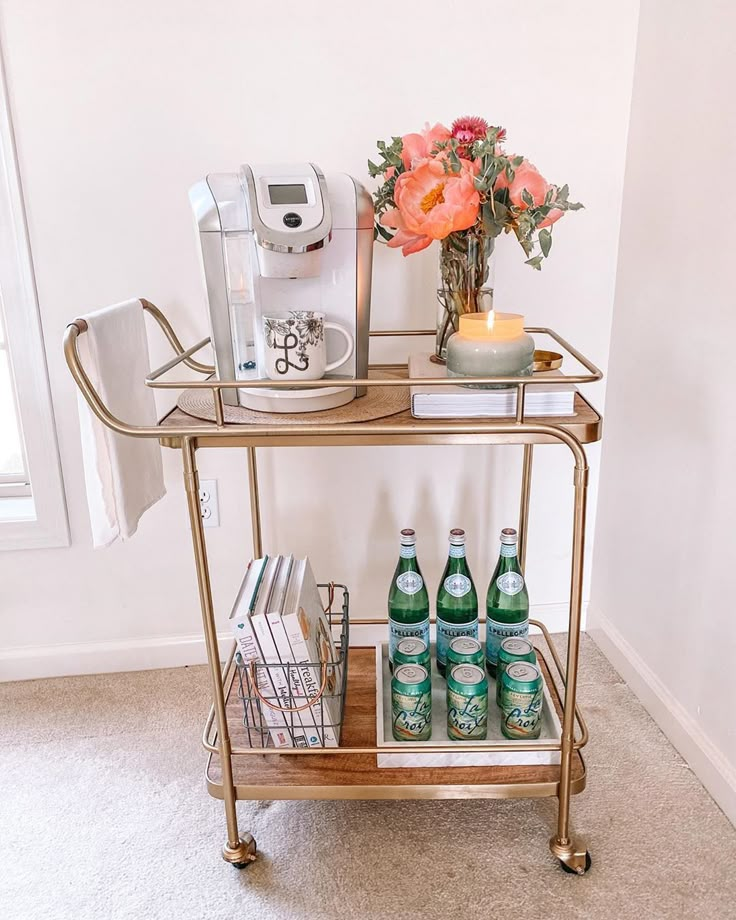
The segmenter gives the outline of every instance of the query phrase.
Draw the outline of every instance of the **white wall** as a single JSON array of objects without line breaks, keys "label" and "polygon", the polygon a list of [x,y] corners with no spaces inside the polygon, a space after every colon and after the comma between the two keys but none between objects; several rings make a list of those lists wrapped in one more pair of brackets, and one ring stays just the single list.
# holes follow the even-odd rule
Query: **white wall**
[{"label": "white wall", "polygon": [[[1,607],[5,675],[170,662],[194,654],[199,618],[178,455],[166,452],[170,496],[146,517],[134,541],[103,551],[91,551],[84,497],[73,385],[61,357],[64,324],[83,311],[132,296],[145,296],[167,309],[186,342],[202,336],[207,329],[186,188],[208,172],[235,169],[243,160],[307,159],[363,177],[376,140],[419,128],[425,122],[478,112],[507,127],[513,148],[525,153],[554,181],[565,181],[588,208],[556,226],[554,255],[540,275],[525,267],[511,240],[503,240],[497,277],[500,306],[524,311],[530,323],[556,326],[601,365],[606,362],[614,285],[617,235],[638,6],[636,0],[603,5],[576,0],[527,7],[499,2],[469,3],[449,16],[445,2],[425,3],[420,15],[408,3],[380,11],[332,0],[318,4],[183,0],[113,4],[90,0],[3,0],[0,22],[70,510],[73,545],[69,550],[0,554]],[[425,575],[437,580],[449,526],[466,526],[476,578],[484,591],[499,529],[517,517],[520,449],[420,448],[265,452],[262,462],[266,548],[311,553],[320,574],[350,583],[358,613],[382,613],[400,525],[417,526]],[[572,486],[571,462],[564,448],[538,450],[528,574],[534,601],[555,613],[567,598]],[[223,618],[250,548],[244,454],[233,451],[227,457],[201,452],[200,469],[220,481],[222,528],[210,532],[216,594]],[[406,260],[382,249],[375,254],[373,327],[428,326],[433,322],[436,250]],[[37,644],[77,643],[60,657],[50,648],[44,665],[27,664]]]},{"label": "white wall", "polygon": [[736,821],[736,669],[736,643],[734,546],[736,439],[733,423],[733,345],[736,335],[733,265],[736,228],[729,209],[729,176],[736,158],[736,118],[730,92],[736,81],[736,9],[724,0],[699,3],[696,16],[687,0],[665,3],[643,0],[626,171],[618,279],[614,314],[590,619],[595,636],[730,817]]}]

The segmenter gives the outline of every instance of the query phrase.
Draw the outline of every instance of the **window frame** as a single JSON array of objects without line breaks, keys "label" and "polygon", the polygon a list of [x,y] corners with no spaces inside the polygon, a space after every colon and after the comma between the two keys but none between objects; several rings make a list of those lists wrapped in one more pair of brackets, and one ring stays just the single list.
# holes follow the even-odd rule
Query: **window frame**
[{"label": "window frame", "polygon": [[17,391],[13,377],[13,368],[7,332],[5,328],[4,314],[1,291],[0,292],[0,352],[6,355],[9,368],[15,416],[19,430],[20,438],[20,446],[22,469],[19,475],[4,474],[0,472],[0,499],[11,497],[31,497],[30,479],[24,441],[20,423],[20,410]]},{"label": "window frame", "polygon": [[0,488],[0,549],[27,549],[68,546],[70,542],[68,519],[38,303],[12,125],[2,49],[0,49],[0,289],[3,299],[5,330],[15,383],[17,404],[27,468],[31,484],[31,494],[10,496],[7,492],[18,491],[18,486]]}]

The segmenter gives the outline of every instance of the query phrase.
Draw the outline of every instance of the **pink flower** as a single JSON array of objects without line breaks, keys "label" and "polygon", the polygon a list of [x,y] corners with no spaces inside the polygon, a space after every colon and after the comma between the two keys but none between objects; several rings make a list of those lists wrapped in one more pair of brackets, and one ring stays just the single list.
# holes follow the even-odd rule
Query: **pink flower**
[{"label": "pink flower", "polygon": [[384,180],[390,180],[395,174],[396,170],[396,166],[390,165],[392,166],[388,166],[384,173]]},{"label": "pink flower", "polygon": [[[403,255],[406,256],[420,251],[428,247],[433,241],[430,236],[413,234],[403,228],[399,228],[394,236],[387,244],[389,248],[397,248],[401,247]],[[382,219],[381,223],[387,226],[394,226]],[[400,218],[396,218],[397,222],[396,227]],[[398,212],[391,212],[397,215]]]},{"label": "pink flower", "polygon": [[458,152],[462,156],[469,145],[475,141],[485,138],[487,132],[489,127],[487,122],[483,119],[477,116],[467,116],[456,119],[453,123],[452,128],[452,135],[459,143],[460,147]]},{"label": "pink flower", "polygon": [[413,133],[402,136],[402,158],[405,169],[409,170],[413,168],[413,163],[435,155],[435,144],[449,140],[451,136],[449,129],[439,123],[435,124],[431,129],[428,122],[421,134]]},{"label": "pink flower", "polygon": [[432,240],[445,238],[451,233],[469,228],[477,219],[480,201],[473,179],[473,164],[465,160],[460,173],[446,173],[442,160],[429,158],[422,161],[412,170],[401,175],[396,182],[394,193],[396,209],[385,213],[381,219],[381,224],[399,230],[388,245],[393,248],[402,247],[404,256],[428,247]]},{"label": "pink flower", "polygon": [[565,212],[560,209],[551,209],[546,217],[538,226],[538,230],[550,226],[562,217]]},{"label": "pink flower", "polygon": [[[520,166],[515,169],[514,180],[510,184],[506,177],[505,171],[496,179],[493,190],[508,189],[509,202],[521,211],[526,210],[529,206],[521,195],[525,189],[532,198],[534,208],[544,204],[547,193],[550,189],[557,189],[551,185],[528,160],[524,159]],[[559,219],[565,213],[559,209],[552,209],[548,215],[537,227],[542,228],[549,226]]]}]

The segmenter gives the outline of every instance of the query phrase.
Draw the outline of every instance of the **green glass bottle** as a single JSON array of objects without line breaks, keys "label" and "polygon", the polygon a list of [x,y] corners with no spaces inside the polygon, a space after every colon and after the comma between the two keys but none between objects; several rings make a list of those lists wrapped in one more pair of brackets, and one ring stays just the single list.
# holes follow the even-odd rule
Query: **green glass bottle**
[{"label": "green glass bottle", "polygon": [[478,597],[467,562],[465,544],[465,531],[461,529],[452,529],[450,533],[449,555],[437,593],[436,656],[437,669],[444,677],[446,668],[447,651],[450,641],[459,636],[468,636],[478,639]]},{"label": "green glass bottle", "polygon": [[403,529],[401,533],[400,556],[392,580],[388,597],[389,643],[389,661],[392,672],[394,650],[401,639],[407,637],[417,637],[423,640],[429,649],[429,600],[427,590],[416,558],[416,535],[413,529]]},{"label": "green glass bottle", "polygon": [[499,559],[489,584],[486,600],[486,663],[489,673],[495,677],[496,673],[499,647],[502,640],[508,637],[526,636],[528,632],[529,598],[525,581],[519,563],[517,551],[517,531],[512,528],[506,528],[501,531],[501,543]]}]

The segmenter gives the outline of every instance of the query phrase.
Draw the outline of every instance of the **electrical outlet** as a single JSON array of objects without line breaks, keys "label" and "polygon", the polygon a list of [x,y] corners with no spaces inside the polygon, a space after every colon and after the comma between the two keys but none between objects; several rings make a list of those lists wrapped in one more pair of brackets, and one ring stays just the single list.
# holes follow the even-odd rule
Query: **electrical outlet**
[{"label": "electrical outlet", "polygon": [[217,480],[200,480],[199,487],[199,496],[201,513],[204,527],[219,527],[219,508],[218,501]]}]

